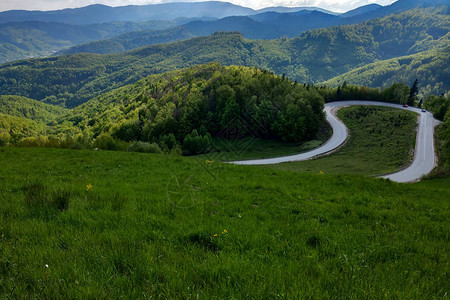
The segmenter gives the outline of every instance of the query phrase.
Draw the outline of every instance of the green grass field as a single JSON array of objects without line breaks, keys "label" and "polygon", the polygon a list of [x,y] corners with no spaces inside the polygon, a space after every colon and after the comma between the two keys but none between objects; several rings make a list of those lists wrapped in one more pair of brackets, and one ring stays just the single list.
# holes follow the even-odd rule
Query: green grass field
[{"label": "green grass field", "polygon": [[320,175],[205,162],[199,159],[165,155],[99,151],[84,151],[2,147],[0,152],[0,295],[4,298],[144,298],[388,298],[427,299],[445,297],[448,292],[449,214],[450,182],[448,178],[409,184],[397,184],[385,180],[348,175]]},{"label": "green grass field", "polygon": [[322,171],[326,173],[337,174],[378,175],[391,173],[409,165],[413,158],[413,151],[415,143],[417,122],[417,114],[408,111],[383,107],[352,106],[338,110],[338,116],[345,124],[349,130],[349,140],[340,150],[328,156],[313,160],[287,163],[270,166],[270,168],[296,171],[317,173]]},{"label": "green grass field", "polygon": [[206,154],[197,156],[197,158],[218,161],[232,161],[252,159],[262,159],[296,154],[314,149],[320,146],[330,138],[332,134],[332,128],[327,122],[319,131],[313,140],[304,142],[294,143],[289,143],[276,140],[270,140],[251,137],[240,139],[228,140],[221,138],[213,138],[212,143],[213,152]]}]

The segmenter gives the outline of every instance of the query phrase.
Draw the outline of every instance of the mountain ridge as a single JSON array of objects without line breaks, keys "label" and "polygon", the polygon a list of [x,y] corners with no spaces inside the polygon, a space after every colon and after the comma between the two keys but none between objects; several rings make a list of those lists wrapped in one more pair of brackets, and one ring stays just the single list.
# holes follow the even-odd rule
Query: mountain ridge
[{"label": "mountain ridge", "polygon": [[[208,21],[195,21],[182,25],[189,34],[177,37],[167,38],[167,30],[163,30],[159,33],[164,36],[167,41],[173,41],[182,40],[187,37],[206,36],[218,31],[240,31],[246,38],[255,39],[274,39],[286,36],[290,38],[296,37],[309,30],[341,25],[348,25],[357,24],[371,19],[385,17],[389,13],[397,13],[403,9],[419,6],[428,6],[432,4],[443,4],[442,0],[415,0],[411,2],[401,2],[396,5],[393,4],[385,7],[374,4],[361,7],[340,16],[331,15],[318,11],[300,11],[293,13],[279,13],[271,11],[266,12],[249,16],[232,16],[218,20]],[[101,47],[100,51],[95,50],[96,40],[86,45],[79,45],[75,47],[60,51],[58,54],[62,54],[77,53],[78,49],[92,53],[109,53],[104,51],[105,42],[97,41]],[[113,39],[107,43],[121,43],[118,39],[123,40],[127,40],[127,36],[120,36]],[[150,41],[150,44],[146,44],[137,40],[134,48],[142,47],[148,45],[157,44]],[[139,35],[143,37],[142,41],[150,39],[145,39],[145,33],[132,33],[129,35]],[[132,50],[130,42],[125,48],[125,50]],[[157,36],[158,33],[153,32],[151,36]],[[117,48],[114,49],[111,53],[117,52]],[[251,22],[249,18],[255,21]],[[447,3],[447,11],[449,6]]]},{"label": "mountain ridge", "polygon": [[148,75],[215,61],[225,65],[254,66],[286,75],[294,80],[307,83],[316,83],[325,81],[355,69],[374,62],[440,48],[448,45],[448,33],[450,29],[450,18],[445,7],[438,8],[415,9],[402,13],[353,25],[338,26],[308,31],[293,39],[282,38],[271,40],[248,40],[239,33],[227,33],[221,32],[205,37],[199,37],[179,42],[149,46],[118,54],[99,55],[79,54],[21,61],[0,65],[0,94],[12,94],[24,96],[49,103],[74,107],[104,92],[136,81]]}]

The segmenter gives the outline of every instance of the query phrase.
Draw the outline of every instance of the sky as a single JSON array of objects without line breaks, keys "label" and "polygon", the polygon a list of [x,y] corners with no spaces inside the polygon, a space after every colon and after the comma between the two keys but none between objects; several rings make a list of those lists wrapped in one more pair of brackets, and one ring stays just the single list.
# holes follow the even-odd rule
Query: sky
[{"label": "sky", "polygon": [[[17,9],[24,10],[55,10],[59,9],[81,7],[93,4],[104,4],[110,6],[137,5],[154,4],[172,2],[180,2],[182,1],[164,0],[0,0],[0,11],[13,10]],[[221,0],[239,5],[256,9],[273,6],[287,6],[291,7],[308,6],[315,6],[337,12],[343,12],[365,5],[375,3],[382,5],[389,5],[397,0]],[[184,0],[181,2],[199,2],[199,0]]]}]

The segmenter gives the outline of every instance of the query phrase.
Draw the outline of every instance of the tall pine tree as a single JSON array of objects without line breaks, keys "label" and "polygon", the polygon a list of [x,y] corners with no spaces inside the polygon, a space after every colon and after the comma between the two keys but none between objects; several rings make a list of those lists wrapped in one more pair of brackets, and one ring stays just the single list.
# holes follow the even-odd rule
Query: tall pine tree
[{"label": "tall pine tree", "polygon": [[407,103],[409,106],[413,106],[415,102],[417,93],[418,93],[418,79],[416,79],[413,84],[412,88],[410,89],[410,93],[408,97]]}]

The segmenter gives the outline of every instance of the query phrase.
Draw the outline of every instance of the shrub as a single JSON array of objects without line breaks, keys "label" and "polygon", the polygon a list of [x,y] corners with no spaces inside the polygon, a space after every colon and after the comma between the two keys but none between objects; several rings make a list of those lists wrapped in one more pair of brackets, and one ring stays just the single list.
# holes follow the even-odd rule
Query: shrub
[{"label": "shrub", "polygon": [[48,140],[44,137],[28,137],[20,139],[17,143],[17,146],[22,147],[44,147],[47,141]]},{"label": "shrub", "polygon": [[128,151],[131,152],[150,153],[161,153],[162,151],[158,144],[154,143],[150,143],[138,141],[133,143],[128,147]]},{"label": "shrub", "polygon": [[126,150],[129,144],[123,141],[117,140],[111,137],[110,135],[106,134],[101,134],[101,135],[97,137],[94,143],[94,147],[105,150]]},{"label": "shrub", "polygon": [[194,129],[191,134],[186,135],[186,136],[183,142],[183,155],[189,156],[190,155],[196,155],[201,154],[208,153],[210,149],[211,140],[212,140],[211,136],[208,132],[203,136],[199,135],[197,131],[197,130]]},{"label": "shrub", "polygon": [[0,147],[5,146],[6,146],[9,141],[10,137],[8,133],[6,132],[0,132]]},{"label": "shrub", "polygon": [[167,146],[168,150],[171,150],[177,146],[178,144],[174,134],[171,133],[171,134],[163,136],[161,139],[161,143],[163,143]]}]

